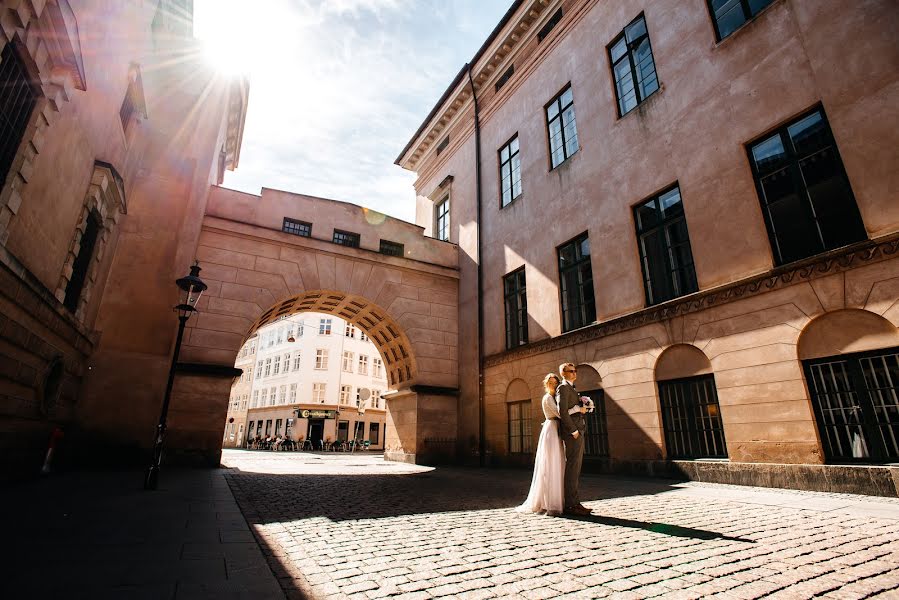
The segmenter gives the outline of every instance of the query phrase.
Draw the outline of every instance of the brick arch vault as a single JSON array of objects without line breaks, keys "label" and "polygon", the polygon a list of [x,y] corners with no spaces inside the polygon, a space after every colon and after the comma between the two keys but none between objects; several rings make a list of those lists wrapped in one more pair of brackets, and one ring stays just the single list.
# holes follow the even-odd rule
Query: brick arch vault
[{"label": "brick arch vault", "polygon": [[[432,463],[453,459],[457,429],[458,377],[458,277],[456,246],[424,237],[416,226],[384,217],[373,226],[362,212],[355,224],[352,213],[341,216],[343,228],[363,231],[361,248],[346,247],[313,237],[291,235],[252,218],[242,222],[209,214],[204,217],[196,252],[208,290],[200,300],[198,315],[189,320],[180,354],[170,408],[167,444],[168,459],[204,464],[218,464],[230,388],[239,371],[233,367],[238,350],[253,331],[284,316],[300,312],[329,313],[349,321],[367,333],[382,355],[392,393],[388,394],[385,458],[407,462]],[[379,236],[402,239],[407,256],[387,256],[365,246],[366,225]]]}]

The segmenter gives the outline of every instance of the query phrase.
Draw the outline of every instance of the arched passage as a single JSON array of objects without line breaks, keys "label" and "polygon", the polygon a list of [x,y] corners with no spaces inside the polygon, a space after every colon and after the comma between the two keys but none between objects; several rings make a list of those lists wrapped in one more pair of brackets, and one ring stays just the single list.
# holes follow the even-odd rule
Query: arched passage
[{"label": "arched passage", "polygon": [[[302,312],[333,314],[357,326],[368,335],[381,354],[392,392],[387,399],[386,455],[389,459],[419,462],[431,461],[456,449],[458,398],[458,271],[455,267],[455,249],[424,238],[410,238],[406,252],[417,259],[385,255],[368,249],[347,247],[314,238],[292,235],[267,226],[238,222],[206,215],[196,254],[202,268],[201,277],[209,287],[198,305],[200,314],[189,322],[180,356],[180,365],[171,403],[169,446],[202,456],[205,463],[218,462],[230,387],[235,372],[233,365],[241,345],[255,330],[284,316]],[[384,222],[372,234],[402,240],[410,225]],[[359,223],[358,230],[373,226]]]}]

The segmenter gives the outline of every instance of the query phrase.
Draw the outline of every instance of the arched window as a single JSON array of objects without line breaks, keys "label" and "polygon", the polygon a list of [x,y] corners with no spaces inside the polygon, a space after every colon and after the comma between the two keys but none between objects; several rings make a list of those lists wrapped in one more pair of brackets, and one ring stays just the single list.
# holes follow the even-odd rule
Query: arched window
[{"label": "arched window", "polygon": [[679,344],[670,347],[664,351],[657,361],[655,371],[658,388],[668,459],[728,458],[716,386],[710,362],[703,352],[694,346],[686,344]]}]

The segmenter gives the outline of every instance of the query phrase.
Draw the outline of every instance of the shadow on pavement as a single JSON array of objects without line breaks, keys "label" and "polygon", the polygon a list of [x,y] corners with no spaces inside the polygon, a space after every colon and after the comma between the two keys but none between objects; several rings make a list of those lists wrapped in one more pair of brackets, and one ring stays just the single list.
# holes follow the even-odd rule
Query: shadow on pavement
[{"label": "shadow on pavement", "polygon": [[566,514],[560,518],[587,522],[610,526],[640,529],[671,536],[705,540],[724,540],[755,544],[755,541],[747,538],[734,537],[726,536],[715,532],[678,526],[664,523],[650,522],[602,516],[597,514],[580,516]]}]

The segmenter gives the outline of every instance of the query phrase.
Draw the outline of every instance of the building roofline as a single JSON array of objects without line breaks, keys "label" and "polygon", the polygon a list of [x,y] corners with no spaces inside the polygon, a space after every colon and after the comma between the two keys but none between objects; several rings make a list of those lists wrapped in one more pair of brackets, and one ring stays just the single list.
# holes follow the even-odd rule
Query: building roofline
[{"label": "building roofline", "polygon": [[394,164],[400,166],[401,162],[411,147],[428,125],[462,79],[470,65],[474,65],[486,51],[525,0],[514,0],[510,7],[469,62],[465,63],[409,141],[395,160]]}]

